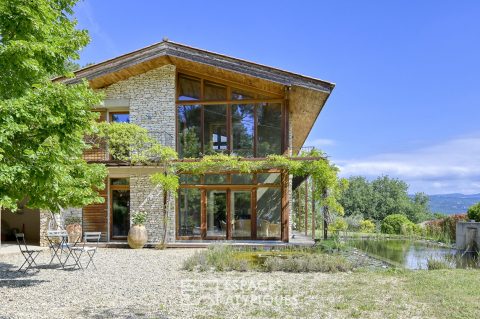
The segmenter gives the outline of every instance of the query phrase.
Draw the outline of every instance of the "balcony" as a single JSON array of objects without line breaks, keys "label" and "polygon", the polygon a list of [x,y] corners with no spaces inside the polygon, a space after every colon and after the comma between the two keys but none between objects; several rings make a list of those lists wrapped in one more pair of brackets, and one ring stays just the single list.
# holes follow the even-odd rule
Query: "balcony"
[{"label": "balcony", "polygon": [[[84,151],[83,157],[87,162],[94,163],[105,163],[116,164],[118,165],[125,162],[117,159],[111,156],[108,151],[108,142],[106,138],[95,136],[85,136],[85,143],[90,147]],[[157,142],[162,145],[170,147],[175,149],[175,140],[174,136],[165,131],[161,130],[149,130],[148,135]]]}]

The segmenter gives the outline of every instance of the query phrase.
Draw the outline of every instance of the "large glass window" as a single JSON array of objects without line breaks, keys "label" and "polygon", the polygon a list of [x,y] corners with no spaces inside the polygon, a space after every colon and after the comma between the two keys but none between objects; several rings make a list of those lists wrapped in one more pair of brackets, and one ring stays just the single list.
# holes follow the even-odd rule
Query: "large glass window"
[{"label": "large glass window", "polygon": [[227,91],[225,86],[214,83],[205,80],[204,85],[204,100],[211,101],[222,101],[226,100],[227,95],[226,93]]},{"label": "large glass window", "polygon": [[178,194],[178,229],[177,236],[207,239],[250,239],[254,238],[263,239],[280,239],[282,234],[282,188],[275,184],[280,182],[282,176],[278,173],[263,173],[243,174],[238,172],[226,174],[207,174],[203,175],[185,174],[180,175],[180,188]]},{"label": "large glass window", "polygon": [[201,84],[200,80],[192,77],[188,77],[183,75],[179,75],[178,82],[178,100],[182,101],[186,101],[199,100],[201,95]]},{"label": "large glass window", "polygon": [[257,106],[257,147],[257,157],[264,157],[270,154],[281,154],[281,142],[282,138],[281,129],[281,104],[263,103]]},{"label": "large glass window", "polygon": [[201,190],[197,189],[189,188],[179,189],[178,204],[178,236],[201,237]]},{"label": "large glass window", "polygon": [[179,156],[182,158],[195,158],[200,156],[201,152],[201,105],[183,105],[177,107],[178,133],[178,144]]},{"label": "large glass window", "polygon": [[207,237],[226,237],[227,227],[227,190],[208,190],[206,199],[207,203],[206,217],[207,227]]},{"label": "large glass window", "polygon": [[280,184],[281,178],[281,177],[280,173],[258,173],[257,176],[257,182],[260,184]]},{"label": "large glass window", "polygon": [[257,191],[256,213],[257,217],[257,238],[280,238],[281,234],[281,188],[258,188]]},{"label": "large glass window", "polygon": [[251,238],[251,220],[252,216],[251,209],[251,191],[233,191],[232,189],[231,194],[231,200],[230,200],[232,220],[232,238]]},{"label": "large glass window", "polygon": [[204,177],[204,183],[207,184],[226,184],[227,182],[227,175],[225,174],[205,174]]},{"label": "large glass window", "polygon": [[212,154],[216,152],[223,152],[227,151],[228,144],[227,137],[227,105],[205,105],[204,108],[204,150],[205,154]]},{"label": "large glass window", "polygon": [[254,151],[253,147],[254,143],[254,105],[231,105],[232,127],[232,138],[231,136],[232,144],[232,153],[239,156],[248,157],[254,157]]},{"label": "large glass window", "polygon": [[181,158],[191,157],[197,158],[202,156],[221,152],[246,157],[264,157],[270,154],[282,154],[282,139],[284,135],[282,131],[282,111],[283,105],[280,100],[284,96],[274,95],[270,96],[260,91],[255,92],[186,75],[179,74],[177,84],[178,88],[177,111],[178,121],[177,150]]}]

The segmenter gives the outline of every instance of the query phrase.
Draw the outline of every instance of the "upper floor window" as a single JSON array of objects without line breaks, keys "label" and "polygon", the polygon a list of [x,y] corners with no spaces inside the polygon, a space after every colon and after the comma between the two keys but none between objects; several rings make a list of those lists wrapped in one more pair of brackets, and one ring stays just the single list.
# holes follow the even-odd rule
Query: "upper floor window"
[{"label": "upper floor window", "polygon": [[270,154],[282,154],[287,145],[284,139],[284,122],[286,110],[282,99],[256,92],[186,75],[179,74],[177,86],[177,150],[181,158],[194,158],[219,152],[246,157],[264,157]]},{"label": "upper floor window", "polygon": [[129,123],[130,121],[128,112],[110,112],[110,122],[119,123]]}]

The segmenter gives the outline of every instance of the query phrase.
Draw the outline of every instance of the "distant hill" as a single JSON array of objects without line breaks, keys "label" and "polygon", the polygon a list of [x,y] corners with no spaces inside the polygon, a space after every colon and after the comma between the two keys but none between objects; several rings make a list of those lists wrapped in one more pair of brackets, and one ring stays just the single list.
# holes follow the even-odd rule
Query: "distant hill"
[{"label": "distant hill", "polygon": [[468,208],[472,205],[480,202],[480,194],[476,194],[468,195],[455,193],[453,194],[429,195],[430,201],[430,210],[433,212],[448,214],[466,213]]}]

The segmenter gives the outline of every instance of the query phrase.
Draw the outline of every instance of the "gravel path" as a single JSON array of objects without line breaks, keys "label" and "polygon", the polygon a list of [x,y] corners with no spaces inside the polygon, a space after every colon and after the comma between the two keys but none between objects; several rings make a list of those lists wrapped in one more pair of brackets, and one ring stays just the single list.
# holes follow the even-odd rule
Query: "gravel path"
[{"label": "gravel path", "polygon": [[[122,249],[99,249],[95,259],[97,270],[66,270],[44,266],[40,269],[23,274],[15,270],[23,262],[21,254],[0,256],[0,318],[230,318],[270,318],[275,317],[288,318],[305,317],[318,318],[319,313],[322,317],[332,317],[331,306],[336,297],[332,295],[325,295],[329,290],[320,287],[329,287],[333,289],[351,275],[347,273],[331,274],[312,273],[308,274],[246,272],[206,273],[189,272],[181,270],[182,261],[196,250],[189,249],[172,249],[164,250],[144,249],[140,250]],[[45,265],[49,259],[49,252],[45,251],[36,260]]]}]

